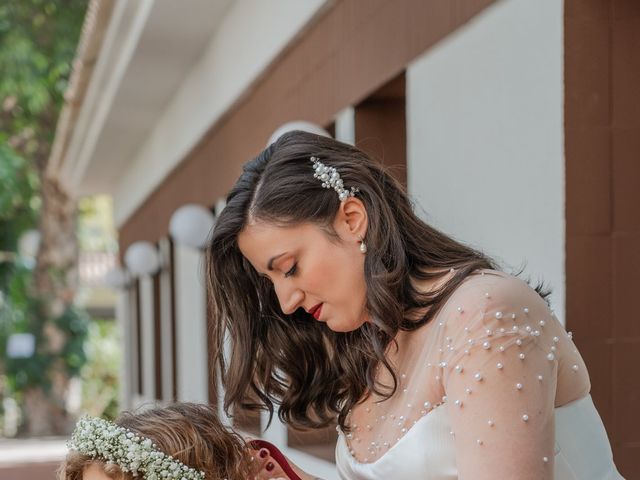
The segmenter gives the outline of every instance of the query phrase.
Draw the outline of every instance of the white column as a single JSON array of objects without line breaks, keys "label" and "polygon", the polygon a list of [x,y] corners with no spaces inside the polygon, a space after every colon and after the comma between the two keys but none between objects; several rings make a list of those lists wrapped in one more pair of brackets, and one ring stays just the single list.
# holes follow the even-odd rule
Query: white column
[{"label": "white column", "polygon": [[203,277],[204,256],[202,252],[176,244],[174,254],[175,294],[176,308],[177,392],[178,400],[185,401],[208,402],[207,339],[206,306],[206,292]]},{"label": "white column", "polygon": [[[217,365],[214,365],[218,373],[217,377],[216,390],[218,406],[218,413],[219,417],[223,424],[229,426],[233,426],[233,421],[226,414],[224,410],[224,404],[225,390],[222,383],[221,377],[221,373]],[[224,355],[226,359],[230,358],[231,352],[231,341],[228,332],[225,336],[224,347]],[[230,413],[233,413],[233,407],[230,408]]]},{"label": "white column", "polygon": [[138,302],[136,292],[135,282],[128,290],[128,301],[129,323],[127,330],[128,337],[125,338],[125,343],[127,343],[131,353],[129,369],[130,377],[131,395],[128,407],[133,408],[140,402],[141,398],[138,390],[138,386],[140,374],[138,343],[138,332],[137,323],[141,321],[138,315]]},{"label": "white column", "polygon": [[118,289],[117,294],[116,306],[115,310],[118,333],[121,339],[122,353],[122,360],[120,365],[119,400],[120,409],[123,410],[131,408],[132,404],[133,388],[133,371],[131,333],[132,327],[131,323],[130,306],[129,300],[131,295],[128,290],[122,289]]},{"label": "white column", "polygon": [[287,426],[281,422],[278,416],[279,410],[277,406],[274,406],[274,412],[272,421],[268,428],[266,429],[269,418],[269,414],[266,410],[261,412],[261,422],[262,438],[280,447],[288,444],[288,433]]},{"label": "white column", "polygon": [[162,399],[165,401],[171,401],[173,396],[173,356],[172,305],[171,278],[173,274],[170,263],[170,244],[169,239],[160,239],[159,246],[163,266],[160,274],[160,295],[161,351]]},{"label": "white column", "polygon": [[154,299],[153,280],[151,276],[146,275],[140,278],[140,314],[142,341],[141,340],[142,354],[143,397],[145,401],[155,400],[155,358],[154,351],[155,347],[154,324]]},{"label": "white column", "polygon": [[335,120],[335,139],[351,145],[355,145],[355,111],[353,107],[348,107],[337,113]]}]

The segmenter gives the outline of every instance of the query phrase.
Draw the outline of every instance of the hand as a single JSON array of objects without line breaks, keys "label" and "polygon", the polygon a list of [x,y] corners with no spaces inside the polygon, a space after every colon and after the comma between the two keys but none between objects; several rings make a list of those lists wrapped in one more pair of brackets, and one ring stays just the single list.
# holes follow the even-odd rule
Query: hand
[{"label": "hand", "polygon": [[290,480],[281,467],[271,456],[269,450],[265,448],[262,448],[258,450],[250,449],[250,454],[254,463],[254,470],[255,480]]},{"label": "hand", "polygon": [[283,455],[276,446],[267,441],[256,439],[248,441],[250,455],[255,464],[255,480],[322,480],[305,472]]}]

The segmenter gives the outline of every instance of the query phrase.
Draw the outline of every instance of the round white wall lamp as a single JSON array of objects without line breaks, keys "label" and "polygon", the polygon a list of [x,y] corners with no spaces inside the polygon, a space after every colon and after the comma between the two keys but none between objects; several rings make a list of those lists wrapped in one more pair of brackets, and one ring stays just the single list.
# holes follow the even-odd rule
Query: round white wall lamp
[{"label": "round white wall lamp", "polygon": [[288,132],[296,130],[300,130],[331,138],[331,135],[323,128],[313,123],[307,121],[300,120],[288,122],[277,128],[272,134],[267,142],[267,146],[276,141],[279,137]]},{"label": "round white wall lamp", "polygon": [[209,209],[197,204],[186,204],[176,210],[170,219],[169,230],[172,237],[177,243],[197,249],[203,249],[207,244],[212,229],[215,223],[215,218],[213,214]]},{"label": "round white wall lamp", "polygon": [[124,262],[127,268],[131,273],[134,276],[150,275],[156,273],[160,267],[160,256],[156,247],[151,243],[147,241],[139,241],[130,245],[125,253]]}]

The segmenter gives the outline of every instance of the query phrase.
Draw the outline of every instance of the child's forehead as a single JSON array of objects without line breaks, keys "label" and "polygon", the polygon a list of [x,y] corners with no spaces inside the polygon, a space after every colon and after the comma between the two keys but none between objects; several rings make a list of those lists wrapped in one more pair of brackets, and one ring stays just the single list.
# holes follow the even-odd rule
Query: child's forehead
[{"label": "child's forehead", "polygon": [[83,471],[82,480],[114,480],[107,475],[101,465],[96,462],[93,462],[87,466]]}]

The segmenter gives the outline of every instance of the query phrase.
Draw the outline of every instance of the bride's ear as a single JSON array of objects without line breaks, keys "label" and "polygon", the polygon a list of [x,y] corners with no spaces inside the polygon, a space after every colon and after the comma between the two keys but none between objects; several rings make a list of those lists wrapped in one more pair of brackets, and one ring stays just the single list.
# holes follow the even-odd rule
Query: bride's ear
[{"label": "bride's ear", "polygon": [[366,236],[368,224],[368,218],[366,209],[362,201],[356,197],[349,197],[340,203],[340,207],[336,215],[334,222],[334,228],[340,237],[348,240],[353,239],[358,241]]}]

